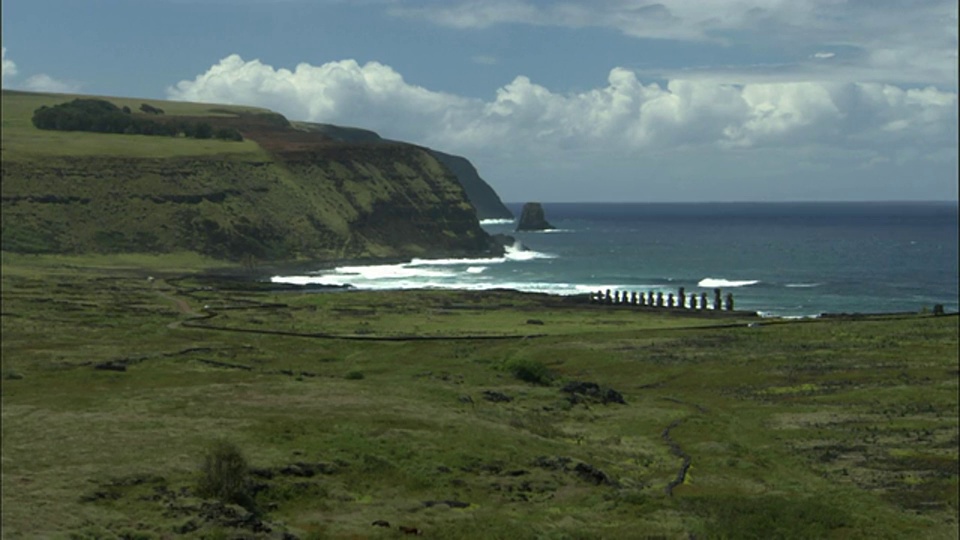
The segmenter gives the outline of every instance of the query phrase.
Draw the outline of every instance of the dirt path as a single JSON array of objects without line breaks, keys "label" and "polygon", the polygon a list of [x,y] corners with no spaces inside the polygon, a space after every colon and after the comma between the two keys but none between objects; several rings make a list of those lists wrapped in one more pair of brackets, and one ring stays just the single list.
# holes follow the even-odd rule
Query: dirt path
[{"label": "dirt path", "polygon": [[[682,459],[681,467],[678,471],[676,478],[667,484],[665,488],[665,494],[669,497],[673,497],[673,489],[683,483],[692,464],[692,457],[684,451],[680,445],[671,437],[671,431],[689,418],[689,416],[684,418],[675,420],[668,425],[662,432],[662,438],[670,448],[672,454]],[[697,409],[698,413],[702,414],[707,412],[706,408],[698,404],[688,403],[678,399],[669,397],[663,397],[662,399],[676,403],[693,407]]]},{"label": "dirt path", "polygon": [[[157,294],[163,298],[173,303],[179,313],[190,316],[191,318],[201,316],[203,315],[199,312],[195,311],[186,300],[177,297],[165,291],[158,290]],[[181,326],[184,320],[178,320],[168,324],[167,327],[171,329],[175,329]]]}]

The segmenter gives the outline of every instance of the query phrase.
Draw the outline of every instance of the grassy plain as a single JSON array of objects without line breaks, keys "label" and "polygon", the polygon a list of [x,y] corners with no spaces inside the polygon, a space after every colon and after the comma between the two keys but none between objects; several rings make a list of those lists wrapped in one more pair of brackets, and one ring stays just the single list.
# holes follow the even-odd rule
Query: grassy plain
[{"label": "grassy plain", "polygon": [[[194,256],[63,257],[4,254],[2,269],[2,529],[4,538],[287,538],[403,538],[398,526],[419,528],[427,538],[954,538],[958,531],[958,317],[909,316],[785,322],[684,315],[577,304],[560,298],[505,292],[316,292],[270,290],[242,280],[190,272],[211,262]],[[202,498],[195,491],[204,450],[220,438],[236,445],[249,460],[256,512]],[[624,403],[561,390],[571,382],[591,382],[622,395]],[[518,379],[518,365],[546,368],[536,378]]]},{"label": "grassy plain", "polygon": [[[254,141],[230,142],[216,139],[200,140],[181,137],[162,137],[47,130],[38,130],[31,123],[33,112],[41,106],[51,106],[77,98],[95,98],[99,96],[30,93],[5,90],[2,95],[3,118],[1,131],[4,160],[44,160],[53,157],[60,158],[83,157],[165,158],[215,155],[222,159],[256,157],[264,160],[265,154]],[[238,115],[242,113],[270,113],[266,110],[250,107],[218,105],[110,97],[106,99],[120,107],[127,106],[137,112],[142,103],[163,108],[165,116],[182,116],[229,117],[231,111]]]}]

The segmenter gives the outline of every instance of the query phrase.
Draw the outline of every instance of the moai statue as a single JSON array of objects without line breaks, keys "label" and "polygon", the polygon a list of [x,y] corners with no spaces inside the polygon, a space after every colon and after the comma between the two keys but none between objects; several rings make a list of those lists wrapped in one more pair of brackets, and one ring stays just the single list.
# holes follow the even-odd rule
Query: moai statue
[{"label": "moai statue", "polygon": [[678,299],[678,307],[682,309],[686,307],[686,301],[685,288],[681,286],[678,291],[677,299]]},{"label": "moai statue", "polygon": [[646,305],[646,295],[644,292],[640,292],[639,295],[639,305],[643,306]]},{"label": "moai statue", "polygon": [[708,309],[708,299],[707,292],[706,294],[705,292],[701,294],[700,301],[700,310],[704,310]]},{"label": "moai statue", "polygon": [[655,307],[656,305],[655,299],[655,295],[654,291],[649,291],[648,296],[648,303],[647,305],[651,307]]},{"label": "moai statue", "polygon": [[734,309],[734,301],[732,293],[728,293],[726,296],[726,300],[725,307],[727,311],[733,311]]},{"label": "moai statue", "polygon": [[605,295],[605,303],[609,305],[613,302],[610,289],[607,289]]},{"label": "moai statue", "polygon": [[675,304],[674,295],[673,293],[669,293],[668,296],[668,307],[673,308]]},{"label": "moai statue", "polygon": [[638,305],[638,296],[636,291],[633,291],[631,295],[631,304],[635,306]]},{"label": "moai statue", "polygon": [[714,288],[714,302],[713,306],[715,310],[719,311],[721,308],[721,288]]},{"label": "moai statue", "polygon": [[658,291],[657,296],[657,307],[664,307],[664,300],[663,293]]},{"label": "moai statue", "polygon": [[690,296],[690,309],[693,310],[697,310],[697,298],[696,293],[691,293]]}]

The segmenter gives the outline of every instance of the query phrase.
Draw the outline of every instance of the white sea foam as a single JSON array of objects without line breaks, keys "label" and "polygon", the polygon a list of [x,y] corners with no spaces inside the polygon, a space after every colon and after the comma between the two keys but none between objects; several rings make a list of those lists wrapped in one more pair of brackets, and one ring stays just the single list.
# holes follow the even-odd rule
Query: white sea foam
[{"label": "white sea foam", "polygon": [[769,311],[756,311],[757,315],[762,318],[777,318],[787,320],[817,319],[821,317],[821,314],[799,315],[779,315],[775,312]]},{"label": "white sea foam", "polygon": [[495,225],[506,224],[510,224],[514,223],[514,219],[483,219],[479,222],[481,226]]},{"label": "white sea foam", "polygon": [[534,251],[527,249],[519,242],[515,242],[514,246],[506,246],[505,251],[505,257],[510,260],[515,261],[523,261],[537,259],[551,259],[556,258],[556,255]]},{"label": "white sea foam", "polygon": [[[357,288],[370,290],[431,288],[454,289],[466,289],[513,288],[519,290],[546,290],[556,288],[564,290],[573,286],[548,284],[497,283],[482,275],[490,266],[511,262],[523,262],[538,259],[552,259],[556,255],[529,250],[518,243],[506,247],[504,256],[491,258],[427,259],[414,259],[405,263],[387,265],[343,266],[297,276],[273,276],[271,282],[305,285],[314,284],[333,286],[350,285]],[[569,294],[579,292],[572,289]]]},{"label": "white sea foam", "polygon": [[784,286],[790,288],[808,288],[819,287],[822,283],[791,283]]},{"label": "white sea foam", "polygon": [[412,267],[406,264],[399,264],[395,265],[348,266],[335,268],[334,272],[337,274],[370,280],[389,279],[417,278],[434,277],[451,277],[456,275],[455,271],[433,269],[416,267]]},{"label": "white sea foam", "polygon": [[698,283],[698,287],[705,288],[721,288],[726,287],[731,288],[749,286],[759,283],[759,280],[730,280],[719,278],[708,278],[703,279]]},{"label": "white sea foam", "polygon": [[425,259],[415,258],[402,265],[407,267],[430,266],[483,265],[505,263],[508,257],[498,257],[496,258],[473,258],[451,259]]}]

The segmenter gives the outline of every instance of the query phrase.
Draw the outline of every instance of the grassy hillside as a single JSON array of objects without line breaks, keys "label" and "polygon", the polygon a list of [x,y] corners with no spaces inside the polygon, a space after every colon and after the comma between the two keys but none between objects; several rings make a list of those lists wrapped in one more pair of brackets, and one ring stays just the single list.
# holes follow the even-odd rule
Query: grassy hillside
[{"label": "grassy hillside", "polygon": [[76,97],[4,91],[2,149],[3,250],[30,253],[163,253],[187,250],[219,258],[273,260],[394,257],[456,252],[480,252],[489,249],[489,241],[463,191],[450,172],[425,150],[401,143],[340,143],[318,134],[294,129],[282,116],[261,109],[107,97],[113,104],[137,110],[142,102],[165,110],[163,117],[212,123],[215,127],[237,128],[246,138],[243,142],[151,136],[38,130],[29,122],[34,109],[68,101]]},{"label": "grassy hillside", "polygon": [[[958,317],[864,317],[845,320],[776,322],[751,327],[742,321],[581,304],[562,298],[504,292],[307,293],[259,288],[254,282],[180,273],[208,262],[185,256],[108,258],[5,255],[2,268],[2,521],[4,538],[403,538],[399,526],[418,528],[427,538],[955,538],[958,531]],[[199,490],[203,458],[218,439],[234,445],[249,463],[245,507],[221,502]]]}]

